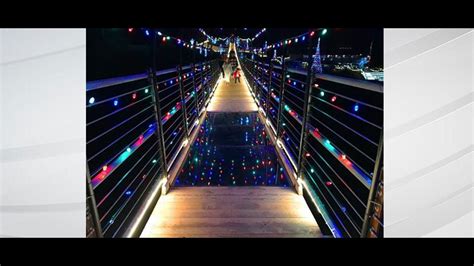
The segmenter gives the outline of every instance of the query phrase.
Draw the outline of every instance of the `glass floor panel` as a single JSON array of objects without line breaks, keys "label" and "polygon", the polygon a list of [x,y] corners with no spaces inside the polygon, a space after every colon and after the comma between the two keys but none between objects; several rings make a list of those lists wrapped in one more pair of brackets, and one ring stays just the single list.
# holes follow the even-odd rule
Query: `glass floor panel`
[{"label": "glass floor panel", "polygon": [[258,113],[208,113],[192,146],[185,163],[174,185],[177,186],[288,186],[288,179],[277,159],[275,148],[265,131],[264,126],[258,117]]}]

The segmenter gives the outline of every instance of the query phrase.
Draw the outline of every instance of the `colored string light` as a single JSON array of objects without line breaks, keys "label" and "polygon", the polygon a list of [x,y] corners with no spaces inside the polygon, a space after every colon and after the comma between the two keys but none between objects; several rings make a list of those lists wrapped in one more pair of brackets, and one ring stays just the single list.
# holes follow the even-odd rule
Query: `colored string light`
[{"label": "colored string light", "polygon": [[95,98],[93,97],[92,96],[89,100],[89,104],[93,104],[95,102]]},{"label": "colored string light", "polygon": [[111,162],[107,165],[103,166],[100,172],[91,179],[91,183],[93,187],[97,186],[113,171],[131,155],[133,151],[137,150],[143,143],[144,140],[149,138],[155,131],[153,124],[146,132],[142,135],[129,147]]}]

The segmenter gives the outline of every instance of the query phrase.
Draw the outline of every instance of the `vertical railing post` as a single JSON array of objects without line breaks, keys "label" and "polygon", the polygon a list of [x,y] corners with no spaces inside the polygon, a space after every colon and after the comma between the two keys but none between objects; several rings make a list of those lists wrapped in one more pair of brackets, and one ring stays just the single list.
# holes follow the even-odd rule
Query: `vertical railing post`
[{"label": "vertical railing post", "polygon": [[272,83],[273,69],[273,65],[270,58],[270,61],[268,62],[269,80],[268,78],[267,93],[266,101],[265,106],[266,104],[265,113],[268,118],[269,111],[270,99],[271,95]]},{"label": "vertical railing post", "polygon": [[205,63],[204,61],[201,67],[202,75],[202,83],[204,87],[205,87],[208,92],[209,97],[211,95],[212,89],[209,83],[210,79],[208,76],[207,71],[207,69],[205,73],[204,70],[204,68],[207,68],[207,60]]},{"label": "vertical railing post", "polygon": [[195,52],[196,52],[194,48],[192,50],[193,55],[192,58],[192,69],[191,67],[192,73],[192,82],[195,100],[196,110],[196,115],[198,119],[199,117],[199,101],[198,92],[196,87],[195,78]]},{"label": "vertical railing post", "polygon": [[87,166],[86,173],[87,190],[86,195],[86,204],[90,202],[90,211],[96,233],[98,238],[102,238],[103,236],[102,230],[101,226],[98,212],[94,193],[93,188],[91,183],[91,179],[88,165],[86,162],[86,168]]},{"label": "vertical railing post", "polygon": [[155,119],[157,124],[156,128],[156,132],[160,149],[160,155],[163,172],[166,176],[167,174],[166,147],[165,143],[161,112],[161,104],[159,99],[159,95],[156,74],[157,69],[156,68],[156,53],[157,39],[156,34],[153,30],[152,53],[151,57],[152,59],[151,69],[149,71],[149,81],[152,87],[152,94],[151,92],[152,100],[154,103],[154,109]]},{"label": "vertical railing post", "polygon": [[383,166],[383,130],[380,135],[378,148],[376,158],[372,179],[371,187],[370,190],[366,209],[364,217],[364,220],[361,233],[361,237],[363,238],[367,236],[369,224],[369,221],[371,217],[371,211],[376,193],[377,186],[379,182],[382,168]]},{"label": "vertical railing post", "polygon": [[180,92],[180,95],[183,113],[183,124],[185,131],[186,138],[187,136],[188,138],[189,134],[187,119],[188,116],[184,90],[183,84],[182,73],[182,46],[180,46],[179,51],[180,52],[179,59],[179,65],[177,66],[178,80],[178,84]]},{"label": "vertical railing post", "polygon": [[[200,83],[199,85],[202,92],[204,95],[204,92],[208,92],[206,94],[206,97],[209,97],[210,93],[210,90],[207,90],[205,86],[204,87],[203,72],[203,63],[202,60],[199,64],[199,69]],[[207,100],[208,99],[203,97],[203,101],[204,105],[205,103]]]},{"label": "vertical railing post", "polygon": [[301,174],[300,168],[301,170],[303,160],[303,156],[305,147],[305,143],[307,136],[308,131],[307,128],[308,119],[310,108],[310,104],[312,91],[313,75],[312,67],[313,59],[311,55],[312,50],[314,45],[313,39],[310,39],[308,43],[307,52],[308,56],[307,63],[308,63],[307,74],[305,84],[306,85],[305,90],[304,100],[303,115],[302,125],[300,134],[300,138],[298,155],[297,172]]},{"label": "vertical railing post", "polygon": [[183,120],[184,128],[186,133],[186,137],[189,136],[188,126],[188,122],[187,121],[188,115],[185,97],[185,95],[182,78],[182,66],[180,65],[178,65],[177,69],[179,86],[181,102],[182,106],[183,114]]},{"label": "vertical railing post", "polygon": [[159,99],[158,86],[156,80],[156,72],[154,66],[149,72],[149,77],[152,88],[152,94],[151,92],[152,100],[154,103],[154,109],[155,119],[157,124],[156,128],[156,132],[160,149],[161,164],[163,165],[163,169],[165,176],[167,171],[166,153],[166,149],[163,130],[161,111],[161,105]]},{"label": "vertical railing post", "polygon": [[277,139],[279,139],[281,135],[281,123],[282,109],[284,98],[284,91],[286,75],[286,63],[285,59],[286,49],[286,45],[283,49],[282,56],[282,69],[281,73],[282,73],[279,93],[280,97],[278,112],[277,117]]}]

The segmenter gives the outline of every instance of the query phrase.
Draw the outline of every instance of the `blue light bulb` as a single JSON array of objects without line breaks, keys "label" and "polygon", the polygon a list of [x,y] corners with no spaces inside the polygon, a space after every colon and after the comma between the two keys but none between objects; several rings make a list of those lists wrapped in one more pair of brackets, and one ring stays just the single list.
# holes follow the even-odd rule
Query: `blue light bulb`
[{"label": "blue light bulb", "polygon": [[355,104],[354,109],[355,112],[358,112],[359,108],[359,105],[357,104]]}]

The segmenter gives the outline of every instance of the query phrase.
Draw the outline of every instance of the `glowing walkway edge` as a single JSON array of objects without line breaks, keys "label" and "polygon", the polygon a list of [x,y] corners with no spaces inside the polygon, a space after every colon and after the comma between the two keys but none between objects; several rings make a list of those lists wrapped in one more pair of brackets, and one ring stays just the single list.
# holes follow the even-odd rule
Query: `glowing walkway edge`
[{"label": "glowing walkway edge", "polygon": [[311,188],[307,185],[306,181],[299,178],[298,181],[303,187],[307,192],[313,203],[316,207],[317,210],[321,215],[326,224],[335,238],[342,238],[342,235],[335,225],[332,221],[324,207],[324,205],[317,195],[313,192]]}]

